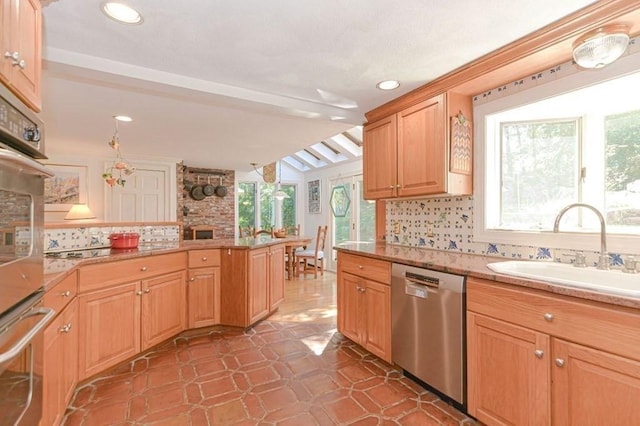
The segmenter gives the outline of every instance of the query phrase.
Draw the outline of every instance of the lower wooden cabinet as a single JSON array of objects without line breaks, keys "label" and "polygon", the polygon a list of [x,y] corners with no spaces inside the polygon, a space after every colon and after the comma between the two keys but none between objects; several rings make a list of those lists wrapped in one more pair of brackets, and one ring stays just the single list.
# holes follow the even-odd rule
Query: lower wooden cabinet
[{"label": "lower wooden cabinet", "polygon": [[42,418],[40,425],[60,425],[68,404],[76,387],[78,375],[77,371],[78,355],[78,333],[77,300],[73,299],[46,328],[44,334],[44,345],[43,386],[44,386]]},{"label": "lower wooden cabinet", "polygon": [[220,267],[212,267],[208,268],[190,269],[187,284],[187,293],[188,315],[187,322],[188,328],[196,328],[220,324]]},{"label": "lower wooden cabinet", "polygon": [[276,309],[284,298],[284,244],[280,244],[272,246],[250,249],[227,249],[222,252],[221,285],[221,323],[225,325],[247,327],[264,318]]},{"label": "lower wooden cabinet", "polygon": [[[338,313],[338,330],[344,335],[386,361],[391,363],[391,313],[390,280],[390,266],[388,262],[356,256],[338,252],[338,287],[337,291]],[[359,271],[359,275],[355,275],[347,271]],[[369,277],[381,279],[386,282],[375,281]]]},{"label": "lower wooden cabinet", "polygon": [[88,377],[131,357],[144,350],[184,330],[186,326],[185,301],[185,274],[183,270],[158,277],[129,283],[79,295],[79,317],[81,325],[79,347],[79,376],[80,380]]},{"label": "lower wooden cabinet", "polygon": [[529,424],[533,425],[624,424],[640,424],[640,334],[638,330],[640,314],[631,309],[504,285],[486,280],[469,278],[467,282],[467,301],[468,409],[470,414],[485,424],[494,425]]}]

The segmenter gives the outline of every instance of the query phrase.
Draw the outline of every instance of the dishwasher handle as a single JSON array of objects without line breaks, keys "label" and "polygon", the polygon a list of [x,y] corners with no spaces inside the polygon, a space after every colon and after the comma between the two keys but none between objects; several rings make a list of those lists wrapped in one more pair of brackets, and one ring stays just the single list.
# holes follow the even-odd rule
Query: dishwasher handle
[{"label": "dishwasher handle", "polygon": [[433,288],[437,289],[440,285],[440,279],[431,277],[424,275],[418,274],[410,272],[405,272],[404,275],[405,280],[408,282]]}]

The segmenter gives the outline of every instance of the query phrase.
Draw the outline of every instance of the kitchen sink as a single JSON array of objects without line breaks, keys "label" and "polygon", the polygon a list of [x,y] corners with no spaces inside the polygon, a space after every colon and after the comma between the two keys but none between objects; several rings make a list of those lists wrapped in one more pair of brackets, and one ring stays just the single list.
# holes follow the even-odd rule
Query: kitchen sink
[{"label": "kitchen sink", "polygon": [[487,265],[491,270],[501,274],[554,283],[572,287],[587,289],[607,293],[633,297],[640,297],[640,275],[636,274],[625,273],[620,270],[601,270],[593,268],[580,268],[567,264],[551,262],[517,261],[494,262]]}]

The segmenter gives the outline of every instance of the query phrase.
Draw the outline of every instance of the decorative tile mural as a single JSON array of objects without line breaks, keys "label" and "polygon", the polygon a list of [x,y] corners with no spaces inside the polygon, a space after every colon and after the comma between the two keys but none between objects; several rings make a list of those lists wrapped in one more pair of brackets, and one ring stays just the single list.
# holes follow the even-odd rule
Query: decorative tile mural
[{"label": "decorative tile mural", "polygon": [[93,248],[110,247],[109,235],[113,233],[137,233],[140,235],[139,244],[145,244],[168,242],[179,242],[179,225],[141,226],[109,226],[101,227],[96,224],[83,227],[73,228],[45,229],[44,235],[44,249],[45,253]]},{"label": "decorative tile mural", "polygon": [[[542,247],[477,242],[473,242],[473,196],[434,198],[418,200],[388,201],[386,205],[386,239],[387,243],[463,253],[514,259],[552,261],[566,263],[573,262],[575,251]],[[584,251],[588,265],[597,265],[599,252]],[[620,254],[610,253],[611,267],[622,267],[623,259]]]}]

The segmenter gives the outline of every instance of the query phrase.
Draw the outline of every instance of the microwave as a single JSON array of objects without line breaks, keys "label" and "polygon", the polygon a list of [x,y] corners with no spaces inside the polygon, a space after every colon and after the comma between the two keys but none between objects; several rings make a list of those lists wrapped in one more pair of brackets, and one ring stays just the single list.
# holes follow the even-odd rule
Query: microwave
[{"label": "microwave", "polygon": [[11,149],[18,151],[32,158],[39,159],[46,159],[44,147],[44,126],[42,120],[32,111],[28,108],[5,87],[0,83],[0,144]]}]

